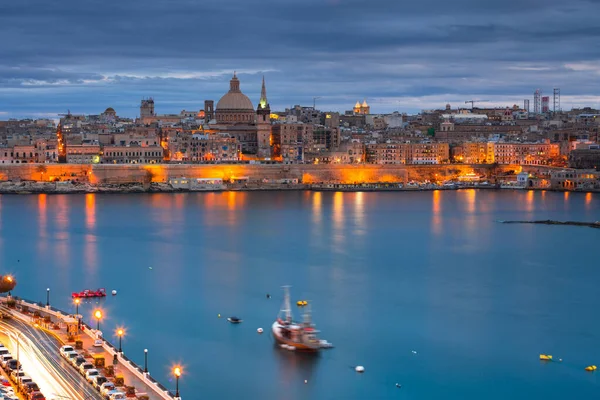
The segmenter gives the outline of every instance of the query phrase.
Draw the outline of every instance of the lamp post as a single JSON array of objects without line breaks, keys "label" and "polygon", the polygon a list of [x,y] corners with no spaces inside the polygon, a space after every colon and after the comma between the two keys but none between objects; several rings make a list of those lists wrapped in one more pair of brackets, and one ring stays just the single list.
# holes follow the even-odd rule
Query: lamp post
[{"label": "lamp post", "polygon": [[76,313],[77,317],[79,315],[78,308],[80,303],[80,299],[78,298],[77,297],[74,301],[74,302],[76,306]]},{"label": "lamp post", "polygon": [[100,321],[102,317],[102,312],[100,310],[96,310],[94,314],[94,316],[97,320],[97,329],[99,332],[99,327]]},{"label": "lamp post", "polygon": [[176,391],[175,398],[178,399],[180,398],[179,391],[179,379],[181,375],[182,371],[180,366],[176,366],[173,371],[174,374],[176,378]]},{"label": "lamp post", "polygon": [[49,301],[50,297],[50,288],[47,288],[47,301],[46,306],[49,307],[50,305]]},{"label": "lamp post", "polygon": [[144,349],[145,360],[144,365],[144,373],[148,373],[148,349]]},{"label": "lamp post", "polygon": [[124,330],[122,329],[118,329],[117,332],[117,334],[119,338],[119,353],[122,353],[122,337],[124,334]]}]

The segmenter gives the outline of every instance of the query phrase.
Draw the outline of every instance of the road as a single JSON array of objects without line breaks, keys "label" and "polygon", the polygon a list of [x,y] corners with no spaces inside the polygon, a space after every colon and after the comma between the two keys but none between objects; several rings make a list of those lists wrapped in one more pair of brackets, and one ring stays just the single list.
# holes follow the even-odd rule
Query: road
[{"label": "road", "polygon": [[16,318],[0,320],[0,332],[4,333],[11,341],[4,343],[9,349],[13,357],[17,358],[17,351],[24,371],[36,382],[47,399],[52,400],[102,400],[100,394],[65,360],[60,356],[59,349],[61,344],[51,335]]}]

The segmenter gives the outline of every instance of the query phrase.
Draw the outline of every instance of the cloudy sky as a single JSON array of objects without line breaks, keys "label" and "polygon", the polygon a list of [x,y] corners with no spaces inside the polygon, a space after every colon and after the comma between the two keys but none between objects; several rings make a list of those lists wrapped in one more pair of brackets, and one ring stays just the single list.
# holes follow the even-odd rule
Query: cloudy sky
[{"label": "cloudy sky", "polygon": [[158,114],[200,109],[205,99],[217,100],[226,92],[232,72],[237,69],[242,89],[256,105],[260,94],[260,80],[264,74],[271,108],[280,110],[295,104],[312,105],[314,96],[320,109],[344,111],[366,98],[374,112],[416,112],[450,103],[464,108],[467,99],[489,100],[488,105],[520,104],[538,88],[551,95],[553,87],[561,87],[563,109],[588,105],[600,108],[600,0],[514,0],[498,1],[474,0],[306,0],[302,1],[280,0],[1,0],[0,5],[0,118],[54,116],[69,109],[75,113],[99,113],[111,105],[120,116],[138,116],[140,98],[154,96]]}]

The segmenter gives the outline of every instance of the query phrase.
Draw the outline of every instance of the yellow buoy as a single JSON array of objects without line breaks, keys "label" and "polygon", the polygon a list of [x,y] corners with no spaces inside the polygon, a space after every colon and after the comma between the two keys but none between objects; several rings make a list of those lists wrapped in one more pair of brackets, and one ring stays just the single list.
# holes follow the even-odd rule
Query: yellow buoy
[{"label": "yellow buoy", "polygon": [[540,354],[540,360],[543,360],[548,361],[552,360],[552,355]]},{"label": "yellow buoy", "polygon": [[221,314],[218,314],[218,318],[221,318]]},{"label": "yellow buoy", "polygon": [[303,302],[301,301],[297,301],[297,306],[301,307],[303,304]]},{"label": "yellow buoy", "polygon": [[584,369],[587,371],[595,371],[597,368],[597,366],[593,365],[589,366]]}]

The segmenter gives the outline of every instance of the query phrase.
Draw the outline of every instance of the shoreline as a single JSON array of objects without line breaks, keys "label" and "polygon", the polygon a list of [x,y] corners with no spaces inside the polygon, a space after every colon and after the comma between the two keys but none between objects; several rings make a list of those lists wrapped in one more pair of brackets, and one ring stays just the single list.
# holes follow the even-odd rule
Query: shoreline
[{"label": "shoreline", "polygon": [[303,191],[326,192],[408,192],[469,190],[473,189],[482,190],[515,191],[539,191],[589,193],[600,193],[600,189],[582,190],[571,190],[548,188],[503,188],[498,185],[468,185],[457,187],[409,187],[396,183],[348,184],[333,183],[329,184],[260,184],[230,185],[223,189],[210,189],[198,190],[176,189],[167,183],[154,183],[139,184],[135,183],[119,184],[106,184],[94,185],[87,183],[65,183],[26,181],[17,182],[5,181],[0,183],[0,194],[13,195],[66,194],[142,194],[165,193],[200,193],[274,191]]}]

